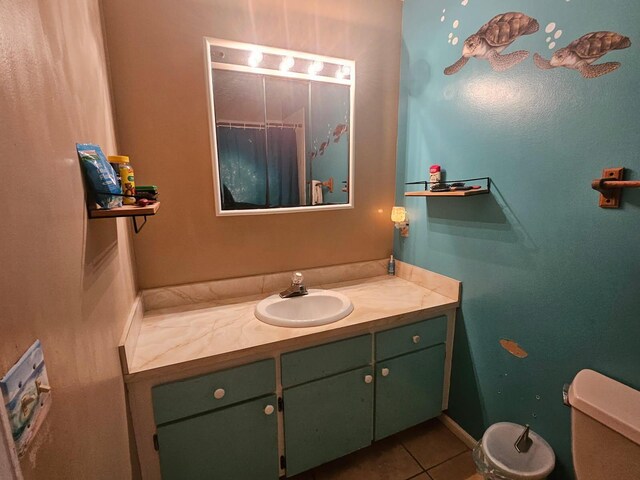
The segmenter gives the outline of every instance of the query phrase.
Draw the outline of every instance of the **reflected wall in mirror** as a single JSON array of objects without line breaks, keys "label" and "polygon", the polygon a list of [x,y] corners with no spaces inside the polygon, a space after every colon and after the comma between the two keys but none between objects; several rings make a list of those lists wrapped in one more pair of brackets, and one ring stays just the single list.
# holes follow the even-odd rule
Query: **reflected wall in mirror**
[{"label": "reflected wall in mirror", "polygon": [[292,212],[319,209],[351,208],[353,204],[353,140],[354,62],[309,54],[214,39],[205,39],[209,94],[213,165],[217,215],[237,215]]}]

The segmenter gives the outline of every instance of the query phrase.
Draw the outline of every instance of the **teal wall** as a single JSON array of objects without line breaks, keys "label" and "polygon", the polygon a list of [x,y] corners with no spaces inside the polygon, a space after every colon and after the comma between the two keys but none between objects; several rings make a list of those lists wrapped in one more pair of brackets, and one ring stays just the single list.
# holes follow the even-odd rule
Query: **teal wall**
[{"label": "teal wall", "polygon": [[[608,2],[589,0],[468,0],[466,7],[459,0],[405,0],[398,147],[397,203],[407,205],[411,224],[410,238],[395,237],[394,250],[398,258],[463,281],[463,301],[457,324],[449,414],[476,438],[491,424],[500,420],[527,423],[550,442],[558,458],[554,478],[572,478],[570,439],[570,410],[561,403],[561,389],[581,368],[593,369],[640,389],[640,190],[625,190],[621,210],[600,210],[590,183],[606,167],[627,166],[627,178],[640,179],[640,4],[635,0]],[[442,71],[460,57],[464,40],[495,14],[518,10],[539,20],[540,32],[517,39],[504,53],[526,48],[532,56],[508,71],[494,72],[486,60],[471,59],[456,75],[445,76]],[[585,33],[608,29],[631,37],[631,48],[610,52],[598,62],[622,61],[618,71],[593,79],[585,79],[574,69],[539,70],[533,63],[534,51],[546,57]],[[431,163],[441,163],[449,179],[489,176],[494,180],[493,194],[467,198],[404,198],[405,181],[425,180]],[[501,338],[515,339],[530,355],[521,360],[504,351],[498,343]],[[563,31],[553,51],[545,40],[559,29]],[[549,36],[544,28],[553,21],[558,26]],[[449,32],[460,39],[456,47],[448,42]]]}]

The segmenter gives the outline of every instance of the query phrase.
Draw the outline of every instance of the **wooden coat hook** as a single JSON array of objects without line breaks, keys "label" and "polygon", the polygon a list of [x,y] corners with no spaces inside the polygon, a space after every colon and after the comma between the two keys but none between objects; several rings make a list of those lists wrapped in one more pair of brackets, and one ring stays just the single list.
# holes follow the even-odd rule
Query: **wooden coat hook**
[{"label": "wooden coat hook", "polygon": [[[325,187],[328,188],[330,193],[333,193],[334,187],[334,181],[333,177],[331,177],[326,181],[322,182],[318,182],[321,187]],[[313,185],[313,181],[306,181],[307,185]]]},{"label": "wooden coat hook", "polygon": [[322,186],[326,187],[328,188],[330,193],[333,193],[334,184],[334,180],[333,177],[330,177],[327,181],[323,182],[322,181]]},{"label": "wooden coat hook", "polygon": [[593,180],[592,184],[592,188],[600,192],[599,205],[602,208],[619,208],[621,195],[623,188],[640,188],[640,181],[627,181],[623,180],[625,168],[621,167],[603,169],[602,178]]}]

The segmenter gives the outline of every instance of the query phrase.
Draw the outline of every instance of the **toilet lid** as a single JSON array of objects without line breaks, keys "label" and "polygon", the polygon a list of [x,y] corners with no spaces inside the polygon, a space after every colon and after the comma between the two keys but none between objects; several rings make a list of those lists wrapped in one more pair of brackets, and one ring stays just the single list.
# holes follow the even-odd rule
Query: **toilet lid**
[{"label": "toilet lid", "polygon": [[523,431],[524,427],[514,423],[503,422],[492,425],[487,429],[482,438],[482,446],[487,460],[490,465],[518,480],[544,479],[553,469],[555,464],[555,456],[551,446],[541,437],[530,429],[529,436],[533,443],[527,453],[520,453],[515,449],[514,444]]}]

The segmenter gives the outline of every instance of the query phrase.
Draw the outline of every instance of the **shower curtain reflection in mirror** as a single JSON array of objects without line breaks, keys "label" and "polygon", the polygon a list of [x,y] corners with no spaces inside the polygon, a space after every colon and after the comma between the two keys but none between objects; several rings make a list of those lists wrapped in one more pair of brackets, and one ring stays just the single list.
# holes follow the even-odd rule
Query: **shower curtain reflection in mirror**
[{"label": "shower curtain reflection in mirror", "polygon": [[218,158],[221,183],[223,187],[222,196],[223,210],[238,209],[273,208],[295,206],[300,205],[300,198],[298,162],[298,150],[295,126],[291,125],[251,124],[236,125],[231,123],[217,125]]}]

